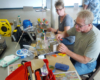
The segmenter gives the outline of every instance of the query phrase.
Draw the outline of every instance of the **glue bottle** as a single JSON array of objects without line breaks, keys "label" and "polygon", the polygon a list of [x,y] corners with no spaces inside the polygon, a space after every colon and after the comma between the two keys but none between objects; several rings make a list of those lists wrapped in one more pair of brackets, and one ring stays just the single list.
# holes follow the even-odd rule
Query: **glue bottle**
[{"label": "glue bottle", "polygon": [[17,25],[21,25],[21,18],[22,17],[18,16],[17,24],[18,23]]}]

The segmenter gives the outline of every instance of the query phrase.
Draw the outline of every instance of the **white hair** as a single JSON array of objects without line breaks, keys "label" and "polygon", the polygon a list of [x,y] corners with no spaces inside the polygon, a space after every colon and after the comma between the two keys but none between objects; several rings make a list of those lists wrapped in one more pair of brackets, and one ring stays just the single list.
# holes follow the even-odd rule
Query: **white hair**
[{"label": "white hair", "polygon": [[92,23],[94,19],[93,13],[89,10],[83,10],[79,12],[78,15],[79,18],[83,18],[85,20],[85,24],[92,24]]}]

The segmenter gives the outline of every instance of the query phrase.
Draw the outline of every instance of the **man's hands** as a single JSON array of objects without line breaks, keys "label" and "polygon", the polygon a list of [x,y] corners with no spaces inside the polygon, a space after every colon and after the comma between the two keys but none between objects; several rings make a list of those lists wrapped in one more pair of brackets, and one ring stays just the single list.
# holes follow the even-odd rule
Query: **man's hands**
[{"label": "man's hands", "polygon": [[61,34],[57,34],[56,37],[56,38],[58,41],[65,37],[69,37],[68,36],[66,33],[66,31],[62,31],[64,32],[61,32]]},{"label": "man's hands", "polygon": [[89,5],[85,5],[84,3],[83,8],[85,10],[86,10],[88,6]]},{"label": "man's hands", "polygon": [[58,45],[58,51],[63,52],[61,53],[66,53],[66,55],[68,50],[70,50],[62,43]]}]

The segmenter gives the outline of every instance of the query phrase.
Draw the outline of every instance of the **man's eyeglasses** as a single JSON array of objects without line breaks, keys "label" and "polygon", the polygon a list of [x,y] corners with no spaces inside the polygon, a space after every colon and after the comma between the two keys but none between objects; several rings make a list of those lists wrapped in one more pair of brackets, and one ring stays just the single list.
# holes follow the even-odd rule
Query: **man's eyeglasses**
[{"label": "man's eyeglasses", "polygon": [[75,24],[73,25],[76,25],[81,28],[82,27],[86,25],[82,25],[78,24],[74,19]]}]

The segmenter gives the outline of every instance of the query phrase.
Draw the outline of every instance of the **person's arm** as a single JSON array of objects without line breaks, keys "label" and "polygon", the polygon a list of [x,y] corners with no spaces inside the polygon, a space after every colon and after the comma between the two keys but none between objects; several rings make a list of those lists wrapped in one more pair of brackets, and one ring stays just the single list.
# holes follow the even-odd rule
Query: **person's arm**
[{"label": "person's arm", "polygon": [[[65,32],[66,31],[70,29],[70,26],[65,26],[64,29]],[[61,34],[63,31],[58,31],[58,34]]]},{"label": "person's arm", "polygon": [[83,9],[86,10],[87,9],[90,2],[90,0],[84,0]]},{"label": "person's arm", "polygon": [[83,8],[85,10],[86,10],[88,6],[89,5],[85,5],[84,3]]},{"label": "person's arm", "polygon": [[57,40],[59,40],[63,38],[71,36],[75,36],[76,32],[76,31],[75,27],[73,27],[67,31],[63,31],[61,34],[57,34],[56,37]]},{"label": "person's arm", "polygon": [[88,63],[91,59],[91,58],[84,56],[79,55],[69,50],[65,45],[61,43],[60,45],[59,43],[58,50],[59,51],[63,53],[65,53],[75,60],[81,63],[85,63],[84,64]]},{"label": "person's arm", "polygon": [[53,28],[47,28],[47,31],[52,32],[56,32],[57,30]]},{"label": "person's arm", "polygon": [[61,40],[62,38],[69,37],[69,34],[68,36],[67,31],[63,31],[61,34],[57,34],[56,37],[57,40]]},{"label": "person's arm", "polygon": [[88,63],[91,59],[91,58],[84,56],[79,55],[69,50],[67,51],[67,55],[68,55],[75,60],[81,63],[85,63],[84,64]]}]

